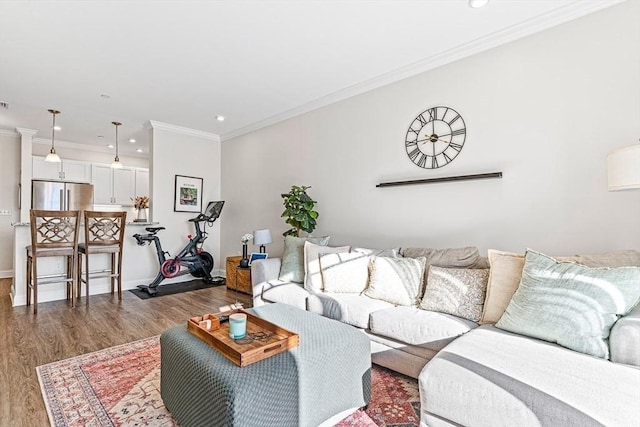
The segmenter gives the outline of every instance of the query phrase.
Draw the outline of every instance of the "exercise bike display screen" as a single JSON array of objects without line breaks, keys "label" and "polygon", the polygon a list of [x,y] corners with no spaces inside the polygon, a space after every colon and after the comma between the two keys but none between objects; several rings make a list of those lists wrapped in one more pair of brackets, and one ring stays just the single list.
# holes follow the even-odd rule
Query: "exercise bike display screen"
[{"label": "exercise bike display screen", "polygon": [[225,202],[223,201],[211,201],[213,202],[209,202],[205,210],[204,215],[205,216],[210,220],[214,220],[218,218],[222,210],[223,206]]}]

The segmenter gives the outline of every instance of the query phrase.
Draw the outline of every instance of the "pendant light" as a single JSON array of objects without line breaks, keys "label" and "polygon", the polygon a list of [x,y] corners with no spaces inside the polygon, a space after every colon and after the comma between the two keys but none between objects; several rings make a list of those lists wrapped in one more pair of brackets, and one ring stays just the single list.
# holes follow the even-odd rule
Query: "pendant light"
[{"label": "pendant light", "polygon": [[60,157],[58,155],[55,150],[54,145],[55,127],[55,123],[56,115],[60,113],[60,111],[51,109],[48,110],[53,116],[52,134],[51,143],[51,148],[50,153],[46,156],[45,161],[48,162],[53,162],[60,163],[61,161]]},{"label": "pendant light", "polygon": [[118,152],[118,126],[122,125],[121,124],[120,122],[115,122],[115,121],[111,123],[115,126],[116,132],[116,154],[113,163],[111,164],[111,168],[114,169],[121,169],[123,166],[119,159]]}]

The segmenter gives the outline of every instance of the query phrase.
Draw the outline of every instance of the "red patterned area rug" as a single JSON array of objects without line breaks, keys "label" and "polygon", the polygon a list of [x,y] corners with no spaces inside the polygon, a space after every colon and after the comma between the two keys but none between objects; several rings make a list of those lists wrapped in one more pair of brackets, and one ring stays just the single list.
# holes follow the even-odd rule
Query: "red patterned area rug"
[{"label": "red patterned area rug", "polygon": [[[37,371],[43,397],[52,426],[56,427],[87,426],[145,426],[160,427],[179,426],[163,404],[160,394],[160,350],[158,337],[153,337],[37,367]],[[372,378],[373,394],[366,411],[358,410],[340,422],[339,427],[359,426],[406,427],[419,425],[419,394],[416,380],[374,365]]]}]

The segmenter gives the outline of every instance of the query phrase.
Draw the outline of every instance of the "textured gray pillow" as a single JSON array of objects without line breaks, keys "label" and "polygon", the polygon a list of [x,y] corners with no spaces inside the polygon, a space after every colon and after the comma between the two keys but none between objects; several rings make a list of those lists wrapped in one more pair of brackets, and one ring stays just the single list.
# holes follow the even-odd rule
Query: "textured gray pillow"
[{"label": "textured gray pillow", "polygon": [[303,283],[305,277],[304,260],[304,243],[307,241],[318,245],[325,246],[329,243],[329,236],[319,237],[311,237],[303,238],[291,236],[285,236],[285,246],[279,276],[279,280],[297,283]]},{"label": "textured gray pillow", "polygon": [[555,343],[576,351],[602,358],[609,358],[608,340],[611,328],[618,319],[629,312],[640,300],[640,267],[592,268],[569,262],[559,262],[548,256],[527,250],[520,284],[504,313],[495,326],[501,329]]},{"label": "textured gray pillow", "polygon": [[413,306],[417,304],[417,300],[424,274],[425,262],[425,258],[401,258],[381,257],[373,256],[370,261],[369,268],[369,284],[364,293],[368,297],[388,302],[394,304],[408,306]]},{"label": "textured gray pillow", "polygon": [[404,248],[401,255],[408,258],[414,258],[423,257],[426,259],[425,272],[419,295],[421,297],[427,284],[429,271],[429,267],[433,265],[441,267],[460,268],[483,268],[476,265],[482,261],[478,250],[476,247],[465,247],[461,248],[447,248],[443,249],[423,248]]},{"label": "textured gray pillow", "polygon": [[447,268],[431,266],[429,272],[426,289],[420,305],[421,309],[446,313],[467,319],[478,323],[482,316],[485,296],[489,274],[489,269],[481,269]]}]

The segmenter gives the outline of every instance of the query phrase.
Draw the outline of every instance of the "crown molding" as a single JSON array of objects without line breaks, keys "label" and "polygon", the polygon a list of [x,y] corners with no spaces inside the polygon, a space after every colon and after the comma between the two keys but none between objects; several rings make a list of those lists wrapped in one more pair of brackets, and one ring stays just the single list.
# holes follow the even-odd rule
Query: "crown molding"
[{"label": "crown molding", "polygon": [[532,19],[520,23],[482,37],[472,42],[461,45],[439,54],[421,60],[366,81],[356,84],[297,107],[256,122],[220,136],[222,142],[320,108],[375,89],[400,81],[453,62],[545,30],[609,7],[622,3],[627,0],[577,0],[573,2]]},{"label": "crown molding", "polygon": [[17,134],[24,136],[32,136],[32,137],[39,131],[37,130],[19,127],[16,127]]},{"label": "crown molding", "polygon": [[219,135],[203,131],[193,129],[170,124],[152,120],[150,120],[144,125],[155,130],[161,130],[179,134],[201,138],[215,141],[220,143],[221,139]]},{"label": "crown molding", "polygon": [[5,136],[16,137],[21,135],[16,131],[5,129],[0,128],[0,136]]}]

